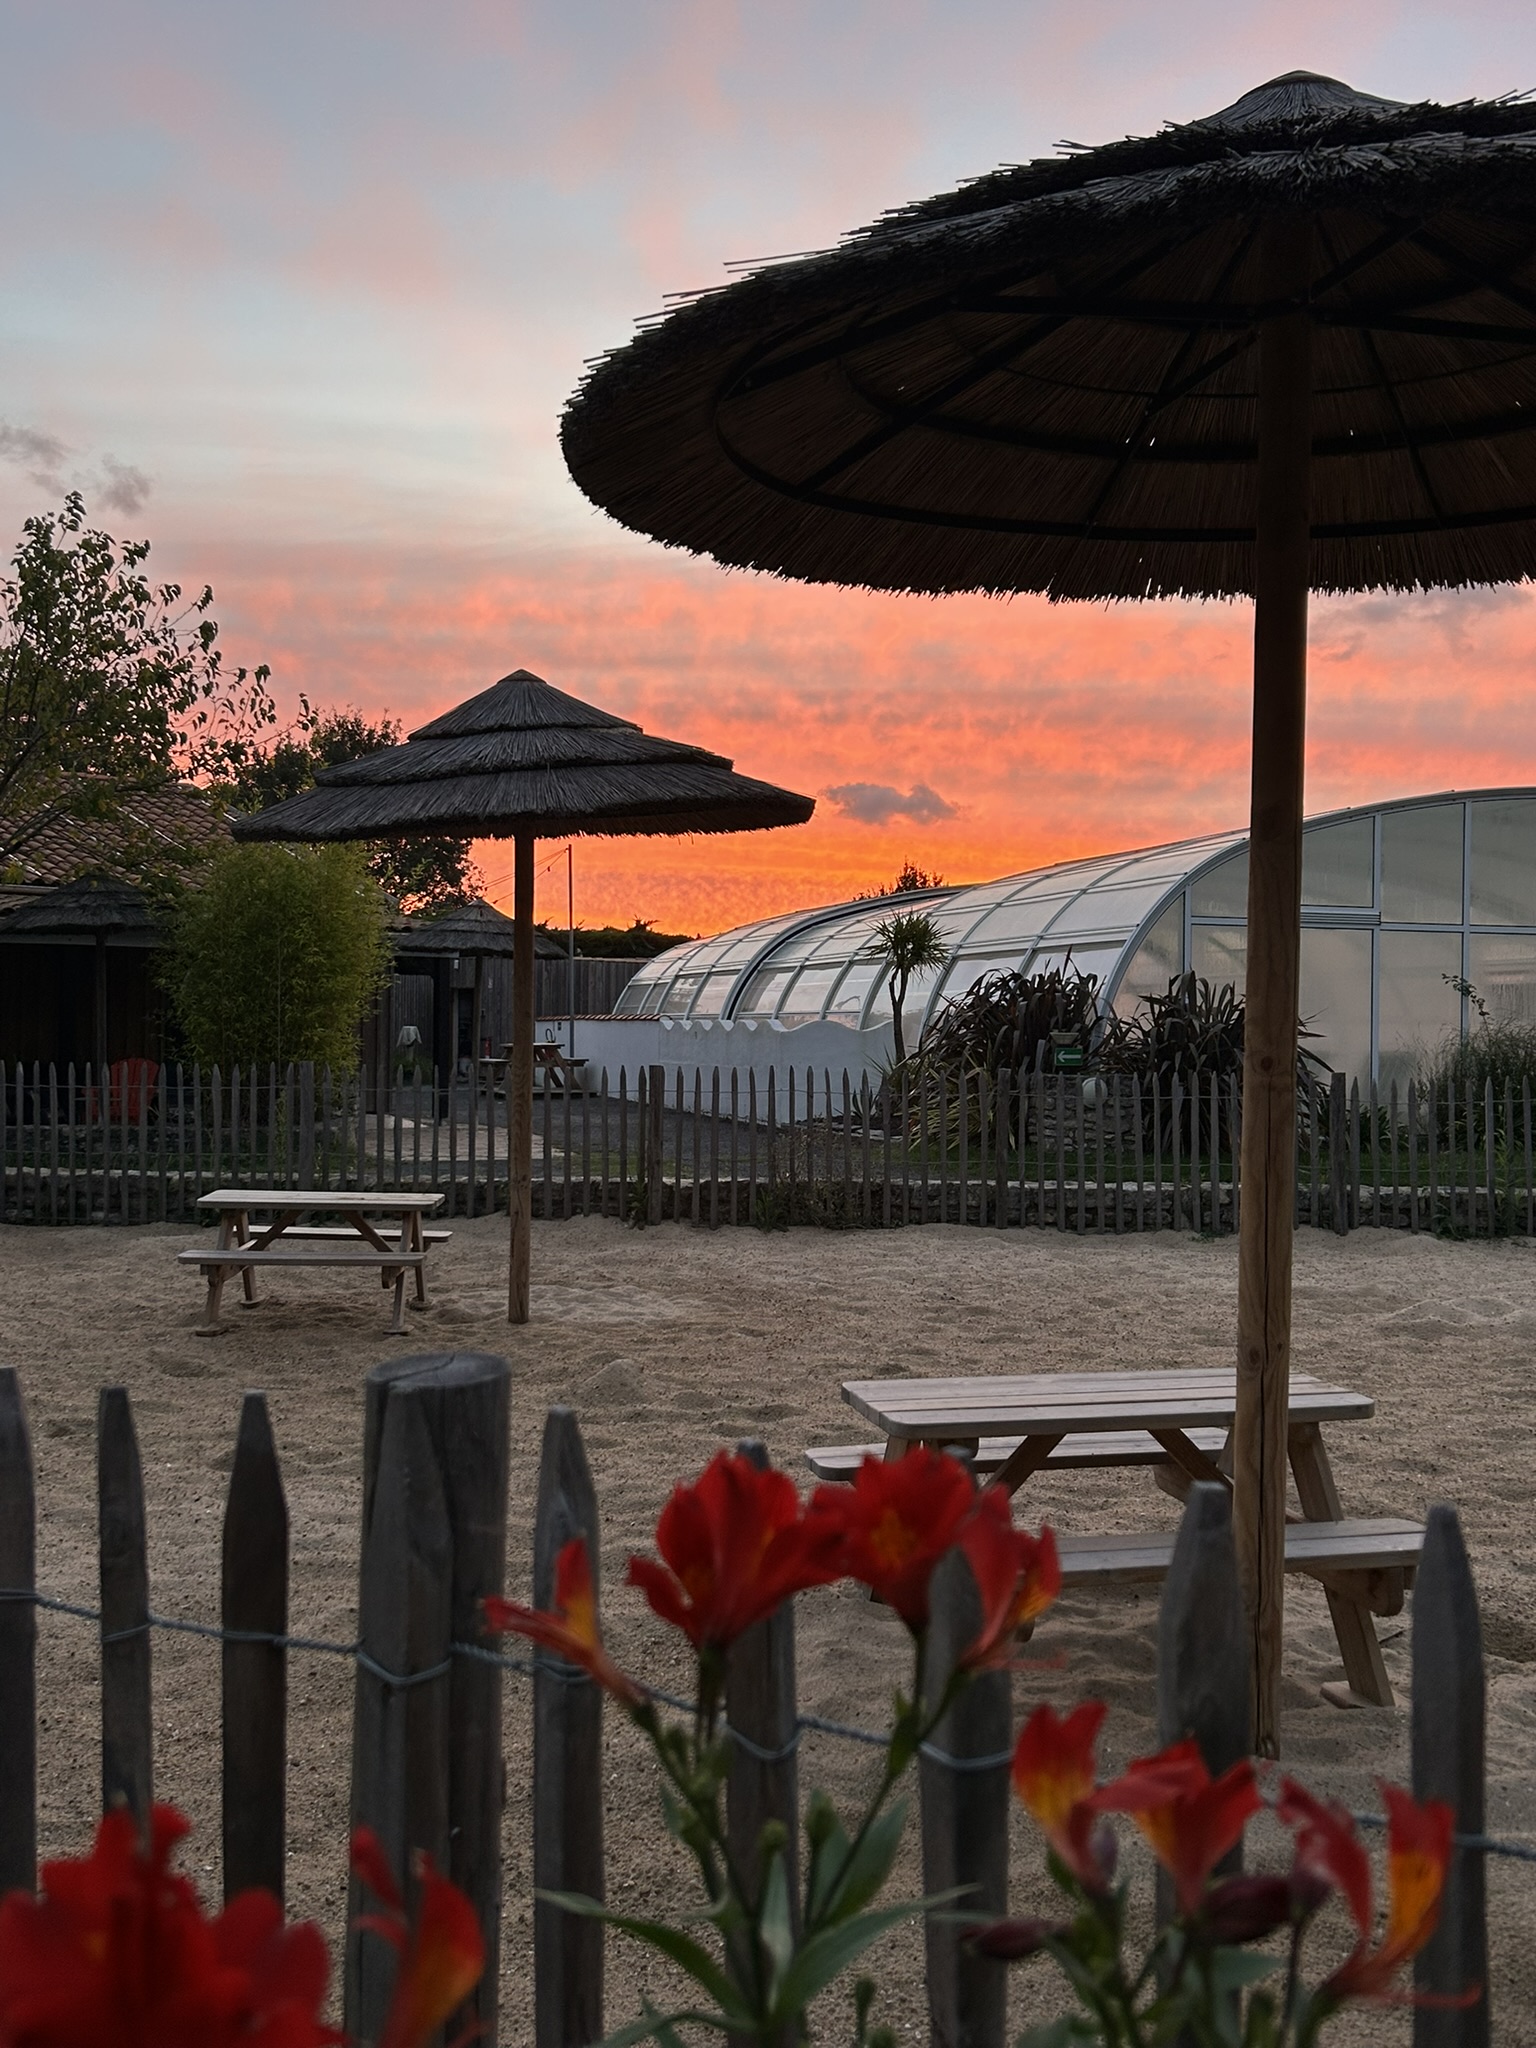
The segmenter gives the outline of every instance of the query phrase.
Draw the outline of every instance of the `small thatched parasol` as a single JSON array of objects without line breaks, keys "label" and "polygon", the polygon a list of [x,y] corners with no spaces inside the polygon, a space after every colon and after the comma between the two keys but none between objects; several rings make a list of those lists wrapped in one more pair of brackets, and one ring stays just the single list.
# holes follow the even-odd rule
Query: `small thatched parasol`
[{"label": "small thatched parasol", "polygon": [[1536,109],[1519,101],[1400,106],[1306,72],[1263,85],[1208,120],[1013,168],[883,218],[832,252],[770,266],[678,308],[593,369],[563,421],[566,458],[582,489],[630,526],[728,562],[807,579],[913,591],[1040,591],[1058,598],[1255,596],[1254,731],[1235,1483],[1239,1558],[1254,1632],[1257,1746],[1276,1746],[1283,1579],[1307,592],[1427,588],[1525,577],[1536,571]]},{"label": "small thatched parasol", "polygon": [[637,726],[564,693],[522,668],[409,736],[406,743],[321,772],[313,789],[234,823],[237,839],[336,840],[443,834],[513,838],[515,845],[510,1191],[511,1229],[510,1321],[528,1321],[534,1007],[534,849],[538,837],[729,832],[804,823],[815,809],[813,800],[734,773],[730,759],[646,734]]}]

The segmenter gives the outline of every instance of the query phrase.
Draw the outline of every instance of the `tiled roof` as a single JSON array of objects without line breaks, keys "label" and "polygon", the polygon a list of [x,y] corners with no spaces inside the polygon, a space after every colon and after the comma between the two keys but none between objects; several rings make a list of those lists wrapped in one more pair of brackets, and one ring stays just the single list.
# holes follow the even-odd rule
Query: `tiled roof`
[{"label": "tiled roof", "polygon": [[[23,882],[56,886],[92,868],[133,865],[131,850],[134,840],[170,847],[210,845],[229,838],[228,813],[192,784],[170,784],[158,789],[131,793],[119,799],[124,822],[63,818],[45,827],[17,857]],[[0,816],[0,865],[4,864],[8,820]]]}]

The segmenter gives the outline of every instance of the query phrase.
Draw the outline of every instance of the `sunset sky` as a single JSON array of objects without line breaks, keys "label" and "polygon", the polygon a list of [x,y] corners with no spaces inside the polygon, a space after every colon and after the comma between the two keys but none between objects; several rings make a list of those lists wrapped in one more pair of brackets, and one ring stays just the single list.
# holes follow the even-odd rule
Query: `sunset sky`
[{"label": "sunset sky", "polygon": [[[670,293],[721,281],[728,263],[823,245],[882,210],[1008,161],[1207,114],[1271,74],[1304,66],[1397,99],[1485,97],[1536,84],[1536,9],[1508,0],[1426,5],[1209,0],[352,0],[0,0],[0,158],[9,202],[0,218],[0,525],[8,547],[23,518],[78,484],[101,524],[152,540],[160,573],[214,586],[230,659],[271,662],[280,702],[350,703],[415,725],[517,666],[820,800],[811,826],[732,839],[577,843],[577,917],[701,931],[872,887],[910,858],[957,881],[1241,822],[1246,808],[1248,609],[1238,606],[1052,607],[1039,600],[881,598],[726,572],[629,536],[587,504],[563,470],[555,423],[586,359],[619,342]],[[1428,599],[1331,602],[1314,609],[1308,808],[1536,777],[1536,595],[1526,587]],[[495,896],[510,893],[510,848],[481,848]],[[564,919],[564,861],[541,882],[541,911]]]}]

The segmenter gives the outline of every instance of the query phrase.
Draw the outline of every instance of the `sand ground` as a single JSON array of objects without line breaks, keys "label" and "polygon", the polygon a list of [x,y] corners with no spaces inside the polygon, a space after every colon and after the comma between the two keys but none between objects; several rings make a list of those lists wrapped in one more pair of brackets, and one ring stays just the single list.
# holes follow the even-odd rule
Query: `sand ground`
[{"label": "sand ground", "polygon": [[[52,1592],[85,1601],[95,1597],[94,1414],[98,1386],[124,1382],[134,1398],[148,1490],[153,1602],[162,1614],[215,1617],[222,1501],[241,1389],[268,1392],[290,1499],[295,1630],[347,1639],[355,1619],[362,1374],[390,1352],[472,1347],[508,1353],[514,1366],[510,1589],[527,1592],[538,1437],[550,1401],[578,1410],[603,1506],[603,1587],[611,1642],[630,1667],[663,1683],[686,1676],[665,1633],[620,1581],[627,1552],[645,1543],[666,1489],[742,1433],[759,1434],[795,1470],[802,1445],[856,1435],[837,1389],[845,1376],[1222,1363],[1231,1355],[1236,1245],[1163,1235],[1116,1240],[940,1227],[881,1233],[637,1230],[597,1219],[534,1225],[534,1322],[515,1331],[504,1320],[505,1221],[494,1217],[461,1224],[433,1260],[434,1303],[399,1339],[386,1336],[384,1297],[358,1275],[263,1275],[265,1300],[215,1341],[197,1337],[200,1285],[171,1256],[196,1237],[179,1228],[0,1229],[0,1360],[21,1368],[39,1465],[39,1579]],[[1330,1451],[1348,1511],[1416,1514],[1442,1498],[1460,1507],[1480,1587],[1489,1672],[1489,1827],[1536,1841],[1536,1523],[1530,1453],[1536,1410],[1536,1247],[1303,1231],[1297,1238],[1297,1364],[1373,1394],[1377,1418],[1333,1430]],[[1283,1736],[1286,1765],[1354,1806],[1375,1804],[1374,1775],[1407,1777],[1407,1616],[1379,1623],[1399,1708],[1343,1714],[1319,1701],[1319,1682],[1342,1675],[1320,1589],[1290,1581]],[[1152,1745],[1155,1602],[1129,1593],[1066,1597],[1039,1628],[1015,1703],[1099,1693],[1110,1702],[1104,1761],[1112,1768]],[[337,1928],[343,1904],[350,1672],[337,1661],[296,1654],[291,1673],[290,1906]],[[194,1816],[192,1866],[213,1895],[218,1883],[218,1651],[195,1638],[155,1637],[157,1790]],[[46,1852],[79,1847],[97,1795],[98,1703],[92,1630],[67,1618],[42,1618],[41,1823]],[[799,1619],[801,1703],[831,1717],[877,1725],[905,1655],[895,1618],[844,1587],[804,1597]],[[610,1898],[632,1908],[677,1906],[675,1867],[656,1845],[654,1786],[626,1727],[610,1726],[607,1773]],[[503,2040],[530,2041],[527,1687],[508,1681]],[[1536,1868],[1496,1861],[1488,1871],[1498,2038],[1536,2043]],[[1032,1480],[1020,1506],[1070,1529],[1131,1528],[1176,1517],[1175,1505],[1137,1472]],[[919,1936],[900,1929],[881,1950],[882,2012],[906,2042],[923,2040]],[[817,1737],[802,1749],[802,1788],[819,1781],[848,1803],[869,1780],[872,1753]],[[609,1943],[608,2015],[615,2024],[663,1980],[624,1943]],[[1017,1911],[1048,1903],[1037,1841],[1018,1817],[1012,1869]],[[1013,2008],[1020,2023],[1058,2009],[1047,1963],[1015,1972]],[[1361,2044],[1407,2042],[1405,2014],[1354,2015],[1330,2038]],[[916,1890],[915,1825],[898,1881]]]}]

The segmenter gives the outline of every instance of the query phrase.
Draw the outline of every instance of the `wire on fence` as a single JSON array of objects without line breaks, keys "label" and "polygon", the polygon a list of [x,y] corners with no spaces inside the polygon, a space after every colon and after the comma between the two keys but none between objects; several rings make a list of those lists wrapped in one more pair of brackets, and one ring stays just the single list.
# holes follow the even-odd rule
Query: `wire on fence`
[{"label": "wire on fence", "polygon": [[[389,1671],[365,1652],[359,1643],[253,1630],[232,1630],[213,1624],[150,1613],[141,1624],[103,1638],[112,1643],[155,1629],[224,1643],[249,1644],[341,1657],[357,1664],[391,1688],[406,1689],[447,1675],[455,1655],[487,1663],[526,1677],[545,1675],[567,1683],[589,1683],[587,1673],[565,1660],[541,1657],[533,1660],[476,1644],[453,1642],[448,1659],[419,1673],[402,1674]],[[728,1725],[730,1737],[753,1759],[765,1765],[782,1762],[797,1751],[805,1733],[817,1733],[884,1750],[889,1739],[883,1734],[812,1714],[797,1714],[791,1739],[778,1749],[767,1750]],[[15,1602],[100,1624],[101,1610],[27,1588],[0,1588],[0,1603]],[[1451,1841],[1460,1850],[1536,1864],[1536,1847],[1485,1835],[1454,1834]],[[1012,1763],[1011,1750],[977,1757],[956,1757],[925,1742],[920,1752],[931,1761],[960,1774],[981,1773]],[[654,1701],[692,1716],[697,1703],[659,1688],[646,1688]],[[1349,1817],[1358,1825],[1380,1830],[1388,1825],[1385,1814],[1354,1812]]]}]

